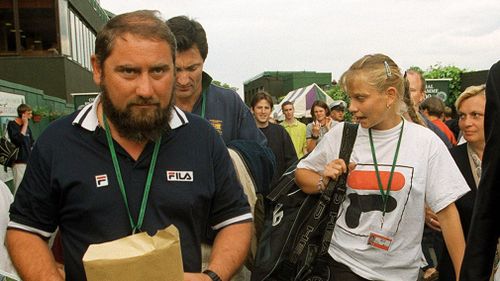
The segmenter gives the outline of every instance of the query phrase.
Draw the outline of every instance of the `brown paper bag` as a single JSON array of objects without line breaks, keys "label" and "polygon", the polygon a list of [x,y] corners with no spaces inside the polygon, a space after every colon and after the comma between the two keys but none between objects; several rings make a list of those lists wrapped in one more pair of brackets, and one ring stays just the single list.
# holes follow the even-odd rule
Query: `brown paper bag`
[{"label": "brown paper bag", "polygon": [[184,280],[183,275],[183,269],[179,237],[179,233],[176,227],[172,225],[165,229],[157,232],[155,236],[150,236],[145,232],[129,236],[106,243],[90,245],[83,258],[84,267],[88,281],[136,281],[140,280],[175,281]]}]

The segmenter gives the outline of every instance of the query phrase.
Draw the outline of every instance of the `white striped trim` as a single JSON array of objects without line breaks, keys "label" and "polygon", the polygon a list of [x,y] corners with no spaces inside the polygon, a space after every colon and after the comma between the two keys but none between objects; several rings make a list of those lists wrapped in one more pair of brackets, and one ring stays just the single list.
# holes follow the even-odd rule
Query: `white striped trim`
[{"label": "white striped trim", "polygon": [[169,122],[170,127],[171,129],[175,129],[182,126],[187,123],[188,123],[188,120],[184,112],[175,106],[173,106],[172,109],[172,116]]},{"label": "white striped trim", "polygon": [[253,219],[253,217],[251,213],[247,213],[247,214],[242,215],[229,219],[218,224],[212,227],[213,230],[217,230],[240,221],[249,220]]},{"label": "white striped trim", "polygon": [[35,233],[47,238],[50,238],[53,233],[48,232],[35,228],[18,223],[11,221],[9,221],[8,226],[9,228],[13,228],[22,230],[27,231],[33,233]]}]

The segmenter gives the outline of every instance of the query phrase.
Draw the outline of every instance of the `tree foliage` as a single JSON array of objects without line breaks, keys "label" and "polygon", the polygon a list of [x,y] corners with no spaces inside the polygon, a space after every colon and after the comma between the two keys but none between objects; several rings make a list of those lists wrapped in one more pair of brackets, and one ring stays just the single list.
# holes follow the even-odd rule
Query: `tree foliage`
[{"label": "tree foliage", "polygon": [[226,83],[223,83],[219,81],[215,80],[214,81],[213,79],[212,84],[214,84],[220,87],[233,90],[233,91],[237,92],[239,88],[237,87],[233,87],[230,85]]},{"label": "tree foliage", "polygon": [[226,88],[228,89],[232,89],[232,88],[229,84],[220,82],[221,81],[213,80],[212,83],[220,87]]},{"label": "tree foliage", "polygon": [[[347,94],[341,88],[339,84],[335,84],[337,85],[333,85],[332,87],[325,91],[327,95],[328,95],[334,100],[342,100],[346,102],[346,104],[349,104],[349,98]],[[345,119],[349,121],[351,120],[351,114],[346,108],[344,116]]]},{"label": "tree foliage", "polygon": [[455,101],[460,94],[461,84],[461,74],[467,71],[458,67],[449,65],[450,66],[443,66],[439,64],[434,65],[429,67],[429,69],[423,72],[424,78],[428,79],[451,78],[449,88],[450,92],[446,101],[446,105],[453,108]]},{"label": "tree foliage", "polygon": [[332,87],[325,91],[333,100],[343,100],[347,102],[348,101],[348,97],[346,93],[341,89],[340,85],[336,84],[338,85],[333,85]]}]

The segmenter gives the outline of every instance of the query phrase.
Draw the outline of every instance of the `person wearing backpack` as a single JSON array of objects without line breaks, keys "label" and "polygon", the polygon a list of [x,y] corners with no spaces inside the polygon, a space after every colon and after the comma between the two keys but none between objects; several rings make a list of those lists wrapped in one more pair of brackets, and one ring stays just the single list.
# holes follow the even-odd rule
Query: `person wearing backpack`
[{"label": "person wearing backpack", "polygon": [[338,215],[328,251],[331,275],[330,280],[417,280],[421,263],[421,240],[425,220],[424,209],[426,204],[436,213],[441,223],[442,232],[456,272],[459,272],[465,246],[459,215],[454,202],[469,191],[467,184],[445,146],[433,132],[419,125],[405,120],[401,115],[408,109],[403,100],[407,81],[394,61],[384,54],[365,55],[355,63],[341,76],[341,86],[351,99],[349,108],[359,125],[349,164],[338,158],[342,131],[345,125],[341,123],[328,132],[312,153],[298,164],[295,176],[296,181],[303,191],[310,194],[323,192],[330,180],[335,180],[348,171],[346,196]]},{"label": "person wearing backpack", "polygon": [[34,141],[32,133],[29,127],[29,121],[32,117],[32,108],[26,104],[20,104],[17,109],[18,117],[14,120],[10,121],[7,126],[7,132],[11,142],[19,148],[19,152],[16,160],[15,160],[12,168],[14,188],[13,193],[15,194],[22,180],[31,151]]}]

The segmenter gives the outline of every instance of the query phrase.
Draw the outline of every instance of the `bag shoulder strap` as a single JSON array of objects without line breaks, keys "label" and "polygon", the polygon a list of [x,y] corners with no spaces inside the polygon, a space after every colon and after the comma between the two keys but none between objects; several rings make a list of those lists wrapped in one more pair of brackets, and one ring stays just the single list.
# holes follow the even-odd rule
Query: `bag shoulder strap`
[{"label": "bag shoulder strap", "polygon": [[[336,210],[335,213],[337,213],[339,208],[343,201],[345,194],[345,184],[347,177],[347,172],[339,177],[336,181],[331,180],[323,193],[318,196],[320,196],[315,208],[314,215],[310,216],[307,221],[299,231],[299,240],[290,256],[290,262],[295,263],[309,241],[310,235],[307,234],[312,231],[316,231],[318,226],[326,211],[330,211],[329,213],[330,219],[327,227],[334,228],[330,224],[333,214],[332,210]],[[339,156],[348,164],[357,133],[358,124],[354,124],[345,122],[343,131]],[[331,205],[330,202],[333,197],[334,199]],[[336,220],[336,214],[335,215],[332,220]]]},{"label": "bag shoulder strap", "polygon": [[[348,172],[341,175],[336,182],[332,183],[330,181],[328,188],[333,191],[333,199],[330,204],[329,211],[329,220],[326,226],[322,241],[322,245],[320,254],[325,254],[328,250],[338,214],[341,205],[344,201],[347,187],[346,186]],[[358,124],[345,122],[342,141],[339,153],[339,158],[343,159],[347,167],[349,164],[350,158],[357,134]]]},{"label": "bag shoulder strap", "polygon": [[12,121],[13,122],[15,121],[11,120],[7,122],[5,128],[5,129],[2,136],[7,140],[10,142],[11,142],[11,140],[8,132],[8,128]]},{"label": "bag shoulder strap", "polygon": [[302,157],[289,166],[286,170],[281,176],[279,180],[272,189],[266,197],[268,199],[273,202],[285,195],[289,193],[292,188],[296,187],[295,180],[295,171],[299,162],[303,159],[307,157],[310,153],[308,153]]},{"label": "bag shoulder strap", "polygon": [[360,125],[352,123],[346,122],[345,121],[344,127],[342,141],[339,154],[339,158],[343,159],[346,163],[347,164],[348,164],[353,147],[354,144],[356,139],[358,127]]}]

